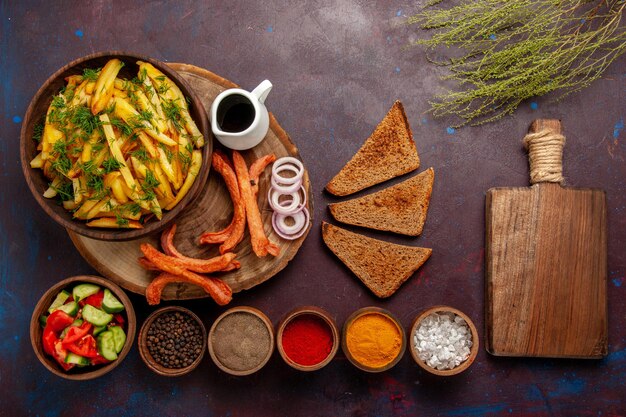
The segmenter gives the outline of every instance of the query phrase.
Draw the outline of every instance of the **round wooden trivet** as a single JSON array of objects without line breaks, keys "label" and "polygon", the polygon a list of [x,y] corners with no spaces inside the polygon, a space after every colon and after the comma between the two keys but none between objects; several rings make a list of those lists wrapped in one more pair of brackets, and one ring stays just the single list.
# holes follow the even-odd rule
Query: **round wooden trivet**
[{"label": "round wooden trivet", "polygon": [[[218,255],[218,245],[200,246],[196,242],[203,231],[219,231],[230,222],[232,215],[232,203],[222,178],[212,170],[203,192],[176,218],[177,230],[174,244],[184,254],[191,257],[206,258]],[[267,280],[282,270],[295,255],[310,231],[311,217],[307,232],[297,240],[289,241],[282,239],[274,233],[271,224],[272,211],[267,200],[267,195],[271,171],[268,167],[260,178],[258,201],[267,234],[271,241],[279,245],[281,249],[280,255],[275,258],[270,255],[260,259],[252,252],[249,235],[247,231],[242,242],[236,247],[237,258],[241,263],[241,269],[216,275],[230,285],[234,293],[251,288]],[[101,274],[129,291],[142,294],[156,274],[141,268],[136,259],[142,255],[138,245],[148,241],[159,248],[160,232],[141,239],[124,242],[105,242],[84,237],[68,230],[71,239],[82,256]],[[238,87],[234,84],[204,69],[187,64],[172,63],[168,64],[184,78],[196,92],[208,112],[217,94],[228,88]],[[277,158],[288,156],[300,157],[296,147],[270,112],[270,129],[264,141],[255,147],[242,153],[248,164],[266,154],[273,152]],[[162,300],[178,300],[207,297],[206,293],[198,287],[186,284],[175,284],[167,286],[162,295]],[[307,209],[312,213],[312,193],[308,172],[304,172],[303,183],[308,195]]]}]

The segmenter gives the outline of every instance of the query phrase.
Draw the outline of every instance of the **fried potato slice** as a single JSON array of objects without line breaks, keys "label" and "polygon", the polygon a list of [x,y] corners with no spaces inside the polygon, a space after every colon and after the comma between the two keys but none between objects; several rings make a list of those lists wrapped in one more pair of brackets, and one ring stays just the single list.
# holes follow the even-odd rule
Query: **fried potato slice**
[{"label": "fried potato slice", "polygon": [[175,200],[166,207],[167,211],[171,209],[178,204],[189,191],[199,173],[202,162],[202,155],[200,150],[194,150],[192,154],[191,163],[188,174],[178,192]]},{"label": "fried potato slice", "polygon": [[110,59],[105,65],[100,72],[100,73],[94,87],[94,93],[91,100],[91,111],[93,115],[96,115],[106,108],[113,94],[114,83],[117,76],[124,64],[118,59]]},{"label": "fried potato slice", "polygon": [[121,228],[140,229],[144,227],[139,221],[129,220],[125,222],[119,222],[116,218],[108,217],[101,217],[103,218],[94,219],[87,223],[87,226],[91,227],[110,228]]}]

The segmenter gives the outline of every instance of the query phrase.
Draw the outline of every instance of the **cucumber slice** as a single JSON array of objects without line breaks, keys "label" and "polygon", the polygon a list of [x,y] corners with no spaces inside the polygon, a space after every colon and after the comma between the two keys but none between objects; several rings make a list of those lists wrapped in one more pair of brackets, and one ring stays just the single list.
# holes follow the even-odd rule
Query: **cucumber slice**
[{"label": "cucumber slice", "polygon": [[97,340],[97,349],[101,356],[108,360],[113,360],[117,359],[117,354],[115,350],[115,342],[113,333],[109,330],[107,330],[98,335]]},{"label": "cucumber slice", "polygon": [[105,312],[110,313],[118,313],[124,310],[124,306],[113,294],[109,289],[104,289],[104,295],[102,303],[102,307]]},{"label": "cucumber slice", "polygon": [[80,326],[83,324],[83,320],[81,319],[75,319],[70,326],[69,326],[64,329],[63,330],[60,335],[60,339],[64,339],[68,332],[70,328],[71,327],[75,327]]},{"label": "cucumber slice", "polygon": [[95,326],[104,326],[108,324],[113,318],[113,316],[103,311],[88,304],[83,307],[82,314],[83,319],[91,323]]},{"label": "cucumber slice", "polygon": [[98,335],[104,331],[107,330],[107,326],[105,325],[101,326],[95,326],[93,330],[93,335],[94,337]]},{"label": "cucumber slice", "polygon": [[67,357],[66,355],[65,363],[69,363],[78,365],[79,366],[85,366],[90,364],[90,360],[82,356],[76,354],[72,352],[68,352]]},{"label": "cucumber slice", "polygon": [[65,303],[65,301],[69,298],[70,294],[70,293],[64,290],[62,290],[56,297],[50,306],[48,310],[48,313],[50,313]]},{"label": "cucumber slice", "polygon": [[77,302],[91,295],[96,294],[100,290],[99,286],[94,284],[84,283],[85,284],[80,284],[73,288],[72,294],[75,302]]},{"label": "cucumber slice", "polygon": [[108,330],[112,332],[115,344],[115,349],[116,353],[120,353],[123,348],[126,341],[126,335],[124,331],[121,327],[117,326],[113,326]]},{"label": "cucumber slice", "polygon": [[39,318],[39,324],[44,328],[45,328],[47,321],[47,316],[45,315],[41,315]]},{"label": "cucumber slice", "polygon": [[71,316],[75,316],[78,312],[79,306],[77,302],[73,301],[66,304],[64,304],[56,308],[54,311],[59,310],[63,311],[69,315]]}]

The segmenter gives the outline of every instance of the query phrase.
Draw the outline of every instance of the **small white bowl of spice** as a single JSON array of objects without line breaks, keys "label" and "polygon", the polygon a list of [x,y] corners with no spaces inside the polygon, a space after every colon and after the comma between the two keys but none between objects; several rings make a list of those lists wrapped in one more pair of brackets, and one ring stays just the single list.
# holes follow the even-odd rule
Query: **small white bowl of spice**
[{"label": "small white bowl of spice", "polygon": [[431,374],[442,376],[449,376],[459,374],[468,368],[473,362],[478,352],[479,344],[478,334],[475,326],[467,315],[455,308],[440,305],[427,309],[415,318],[408,336],[409,341],[408,345],[411,355],[419,366]]}]

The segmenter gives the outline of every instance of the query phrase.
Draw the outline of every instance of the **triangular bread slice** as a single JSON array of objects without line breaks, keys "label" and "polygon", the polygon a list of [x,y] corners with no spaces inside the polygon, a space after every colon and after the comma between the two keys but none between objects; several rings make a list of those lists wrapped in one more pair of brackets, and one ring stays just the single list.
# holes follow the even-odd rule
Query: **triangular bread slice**
[{"label": "triangular bread slice", "polygon": [[322,230],[323,240],[332,252],[378,297],[385,298],[390,296],[418,269],[423,265],[432,253],[432,249],[399,245],[367,237],[324,222],[322,222]]},{"label": "triangular bread slice", "polygon": [[385,117],[355,155],[326,186],[327,191],[338,196],[345,196],[414,170],[419,167],[420,161],[409,124],[403,107],[400,101],[396,101]]},{"label": "triangular bread slice", "polygon": [[432,167],[398,184],[365,196],[329,205],[330,212],[336,220],[345,223],[384,231],[388,231],[411,236],[417,236],[421,234],[425,223],[434,181],[434,171]]}]

